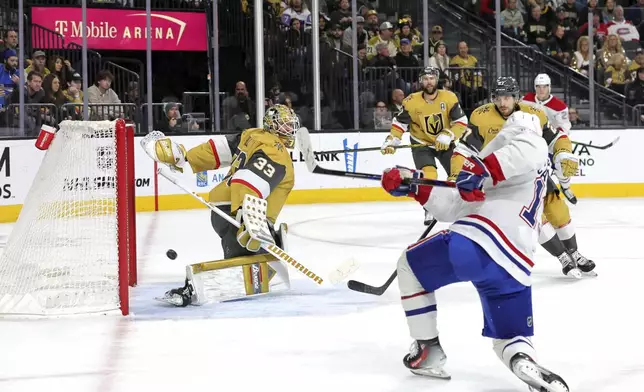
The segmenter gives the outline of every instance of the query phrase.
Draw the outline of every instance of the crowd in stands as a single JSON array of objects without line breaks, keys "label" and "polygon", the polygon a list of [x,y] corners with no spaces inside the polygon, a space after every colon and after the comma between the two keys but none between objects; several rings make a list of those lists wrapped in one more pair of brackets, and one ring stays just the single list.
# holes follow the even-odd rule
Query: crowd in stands
[{"label": "crowd in stands", "polygon": [[[644,104],[644,54],[642,50],[642,40],[644,40],[644,0],[591,0],[587,1],[567,0],[503,0],[501,14],[502,30],[507,34],[533,47],[580,74],[588,77],[591,53],[595,54],[595,81],[624,96],[626,103],[631,106]],[[480,16],[490,23],[494,23],[495,14],[494,1],[477,0]],[[592,30],[593,48],[590,47],[589,26]],[[622,113],[614,111],[609,114],[618,119]]]}]

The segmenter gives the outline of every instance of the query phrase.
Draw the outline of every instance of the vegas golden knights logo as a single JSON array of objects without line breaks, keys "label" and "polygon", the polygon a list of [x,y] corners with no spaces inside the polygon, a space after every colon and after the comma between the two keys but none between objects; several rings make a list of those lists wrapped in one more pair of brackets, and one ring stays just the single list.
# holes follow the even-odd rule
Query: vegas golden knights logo
[{"label": "vegas golden knights logo", "polygon": [[441,131],[442,131],[444,126],[441,114],[434,114],[425,116],[425,128],[427,133],[431,135],[437,135]]}]

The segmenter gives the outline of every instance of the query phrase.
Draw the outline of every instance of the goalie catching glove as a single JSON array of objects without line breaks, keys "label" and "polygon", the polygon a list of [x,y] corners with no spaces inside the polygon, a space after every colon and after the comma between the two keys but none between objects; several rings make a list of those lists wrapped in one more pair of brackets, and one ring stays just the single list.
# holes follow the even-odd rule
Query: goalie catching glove
[{"label": "goalie catching glove", "polygon": [[399,197],[404,196],[412,197],[422,205],[426,204],[429,198],[432,188],[431,186],[405,183],[405,180],[414,179],[419,179],[424,178],[423,172],[419,170],[415,170],[400,166],[396,166],[395,168],[385,169],[381,178],[381,184],[384,189],[393,196]]},{"label": "goalie catching glove", "polygon": [[154,161],[165,164],[170,167],[170,169],[176,172],[183,172],[183,166],[186,162],[186,150],[184,146],[176,143],[159,131],[152,131],[141,140],[141,144],[146,152]]}]

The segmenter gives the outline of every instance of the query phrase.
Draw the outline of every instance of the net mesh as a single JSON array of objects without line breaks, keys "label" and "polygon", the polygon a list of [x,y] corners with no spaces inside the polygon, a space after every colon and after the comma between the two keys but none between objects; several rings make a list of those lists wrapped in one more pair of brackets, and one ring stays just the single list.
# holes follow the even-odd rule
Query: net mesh
[{"label": "net mesh", "polygon": [[0,314],[29,314],[52,315],[108,311],[119,309],[119,295],[116,186],[116,153],[115,122],[64,121],[61,125],[41,164],[0,260]]}]

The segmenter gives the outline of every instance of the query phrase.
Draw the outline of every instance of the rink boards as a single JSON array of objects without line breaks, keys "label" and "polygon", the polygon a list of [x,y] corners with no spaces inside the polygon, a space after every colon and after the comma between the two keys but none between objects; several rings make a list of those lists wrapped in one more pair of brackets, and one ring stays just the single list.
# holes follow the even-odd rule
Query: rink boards
[{"label": "rink boards", "polygon": [[[620,141],[610,149],[602,150],[574,145],[574,152],[580,159],[580,168],[573,182],[573,188],[578,197],[644,197],[644,173],[636,167],[629,167],[628,162],[637,158],[644,143],[644,131],[635,129],[628,130],[584,130],[571,132],[571,139],[579,142],[604,145],[619,137]],[[296,149],[291,154],[295,169],[295,187],[288,200],[292,204],[397,200],[380,189],[378,181],[310,174]],[[45,153],[34,147],[34,140],[0,141],[0,222],[11,222],[16,220]],[[154,163],[141,148],[137,137],[135,156],[137,211],[145,211],[202,208],[200,204],[163,178],[157,177]],[[351,152],[317,155],[320,166],[343,171],[370,173],[381,173],[383,169],[397,165],[414,167],[410,149],[400,149],[395,155],[383,156],[378,151],[357,153]],[[316,133],[311,135],[313,146],[316,151],[341,150],[380,146],[386,136],[386,132],[344,133]],[[204,172],[194,174],[188,167],[183,174],[176,173],[182,182],[198,193],[205,194],[225,177],[227,169]],[[189,148],[208,140],[210,136],[196,135],[172,137],[176,141]],[[445,172],[439,167],[440,178],[446,178]],[[87,187],[95,186],[90,178]],[[407,134],[403,144],[410,142]]]}]

